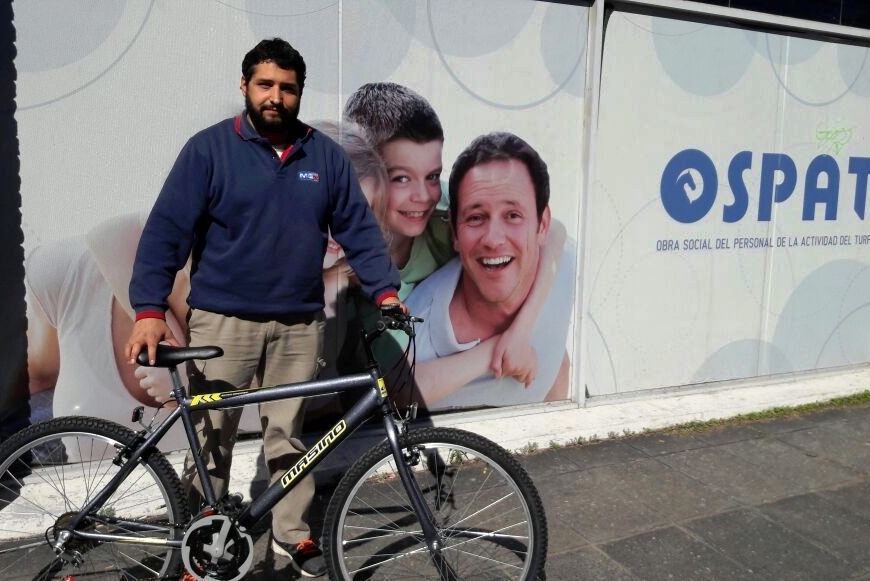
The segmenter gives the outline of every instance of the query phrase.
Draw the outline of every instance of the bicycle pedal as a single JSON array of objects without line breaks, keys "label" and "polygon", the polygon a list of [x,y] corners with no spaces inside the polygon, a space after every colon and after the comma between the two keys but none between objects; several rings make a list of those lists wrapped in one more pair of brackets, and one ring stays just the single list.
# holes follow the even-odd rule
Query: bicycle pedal
[{"label": "bicycle pedal", "polygon": [[226,496],[219,504],[222,513],[232,513],[241,510],[245,503],[243,495],[238,493],[231,493]]}]

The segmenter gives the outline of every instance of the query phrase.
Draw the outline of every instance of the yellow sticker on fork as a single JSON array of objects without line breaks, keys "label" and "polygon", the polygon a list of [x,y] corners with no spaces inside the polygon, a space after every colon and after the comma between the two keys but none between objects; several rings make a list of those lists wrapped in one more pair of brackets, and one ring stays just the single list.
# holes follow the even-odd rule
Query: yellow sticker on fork
[{"label": "yellow sticker on fork", "polygon": [[384,380],[383,378],[378,378],[378,385],[380,392],[381,397],[386,399],[388,395]]}]

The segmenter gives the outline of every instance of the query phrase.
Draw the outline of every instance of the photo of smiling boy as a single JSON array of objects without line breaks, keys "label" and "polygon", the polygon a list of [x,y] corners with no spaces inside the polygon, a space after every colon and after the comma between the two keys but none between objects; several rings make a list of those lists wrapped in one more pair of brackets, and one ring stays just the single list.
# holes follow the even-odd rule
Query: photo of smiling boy
[{"label": "photo of smiling boy", "polygon": [[[403,301],[415,286],[455,256],[447,220],[447,196],[442,191],[441,177],[444,134],[440,120],[429,102],[410,88],[390,81],[364,84],[349,97],[344,110],[344,122],[359,127],[383,160],[387,175],[387,182],[381,210],[378,215],[391,258],[398,269],[401,281],[399,296]],[[354,286],[349,286],[346,295],[347,338],[359,337],[359,331],[373,327],[380,315],[379,309]],[[396,364],[402,362],[407,339],[403,333],[395,333],[376,342],[373,346],[377,358],[386,369],[397,368]],[[336,362],[337,369],[345,373],[359,371],[365,368],[366,357],[358,340],[346,340]]]},{"label": "photo of smiling boy", "polygon": [[349,97],[344,110],[344,120],[357,123],[383,158],[388,174],[387,202],[384,217],[387,240],[392,260],[399,269],[402,284],[399,292],[400,298],[405,299],[417,284],[454,256],[447,220],[447,198],[442,192],[441,180],[444,133],[440,120],[429,102],[410,88],[396,83],[378,82],[363,85]]}]

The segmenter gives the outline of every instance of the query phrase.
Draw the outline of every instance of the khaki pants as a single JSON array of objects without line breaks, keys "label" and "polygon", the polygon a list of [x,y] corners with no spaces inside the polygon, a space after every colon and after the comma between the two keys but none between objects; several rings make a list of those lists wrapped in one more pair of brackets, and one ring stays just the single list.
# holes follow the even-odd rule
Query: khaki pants
[{"label": "khaki pants", "polygon": [[[314,379],[318,370],[318,359],[323,349],[324,313],[285,317],[275,320],[241,318],[222,315],[200,310],[190,310],[188,326],[188,345],[193,346],[215,345],[224,349],[224,356],[210,360],[191,362],[188,368],[191,394],[210,393],[249,388],[255,378],[264,387]],[[260,404],[260,415],[263,432],[264,452],[272,482],[276,481],[307,450],[300,440],[304,411],[304,402],[302,397]],[[227,492],[234,444],[242,409],[216,410],[194,413],[197,432],[213,487],[218,498]],[[310,474],[274,507],[272,513],[272,529],[274,537],[280,541],[295,544],[311,537],[306,517],[314,494],[314,479]],[[201,487],[193,462],[193,453],[188,452],[181,481],[193,503],[201,501]]]}]

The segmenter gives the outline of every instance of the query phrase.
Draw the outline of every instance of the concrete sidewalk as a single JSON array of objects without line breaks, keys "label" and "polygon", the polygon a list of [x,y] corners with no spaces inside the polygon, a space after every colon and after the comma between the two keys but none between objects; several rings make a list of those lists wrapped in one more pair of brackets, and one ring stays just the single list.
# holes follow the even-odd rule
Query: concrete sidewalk
[{"label": "concrete sidewalk", "polygon": [[[548,580],[719,579],[870,579],[870,425],[870,406],[809,413],[796,417],[713,428],[689,434],[646,434],[579,446],[548,449],[520,458],[539,489],[549,520]],[[248,579],[261,580],[295,576],[288,564],[267,550],[269,537],[265,523],[256,541],[255,571]],[[328,485],[321,486],[317,503],[326,504],[330,490]]]},{"label": "concrete sidewalk", "polygon": [[870,579],[870,441],[870,406],[805,414],[800,417],[730,426],[687,435],[646,435],[545,452],[522,459],[538,486],[549,516],[550,542],[547,571],[549,579],[683,579]]}]

